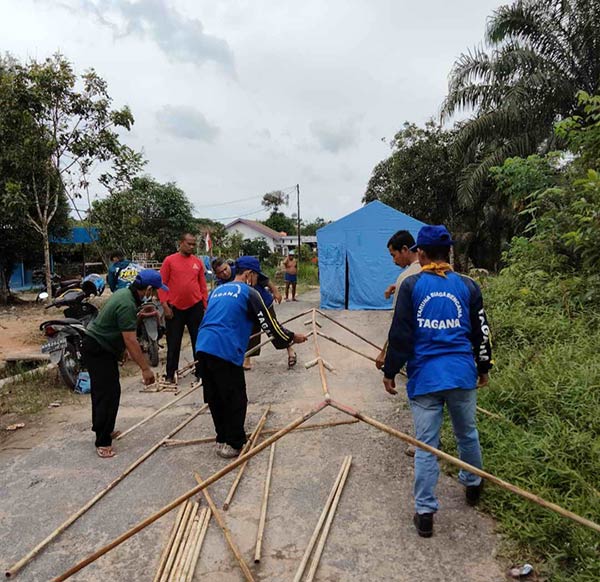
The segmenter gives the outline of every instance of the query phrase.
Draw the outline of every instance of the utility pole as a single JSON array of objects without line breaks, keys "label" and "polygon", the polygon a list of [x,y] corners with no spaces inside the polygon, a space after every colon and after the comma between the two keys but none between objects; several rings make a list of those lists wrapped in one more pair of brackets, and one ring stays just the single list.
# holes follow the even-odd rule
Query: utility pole
[{"label": "utility pole", "polygon": [[296,185],[297,195],[297,252],[296,261],[299,266],[300,260],[301,233],[300,230],[301,226],[300,211],[300,195],[299,184]]}]

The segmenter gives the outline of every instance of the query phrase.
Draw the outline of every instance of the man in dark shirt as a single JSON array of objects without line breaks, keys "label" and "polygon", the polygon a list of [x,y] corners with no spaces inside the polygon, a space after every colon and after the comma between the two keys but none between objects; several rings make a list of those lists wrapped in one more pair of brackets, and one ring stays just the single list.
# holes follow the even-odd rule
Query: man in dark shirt
[{"label": "man in dark shirt", "polygon": [[100,312],[97,318],[88,326],[83,343],[83,351],[84,363],[90,375],[92,410],[92,429],[96,434],[95,444],[98,455],[102,458],[109,458],[115,456],[112,446],[115,424],[119,406],[121,389],[119,379],[119,363],[126,350],[141,369],[143,382],[147,385],[154,383],[154,375],[136,337],[137,321],[137,314],[142,298],[155,289],[169,290],[162,282],[159,272],[147,269],[141,271],[129,287],[117,290],[109,299]]},{"label": "man in dark shirt", "polygon": [[284,349],[292,344],[306,342],[306,336],[294,333],[284,328],[271,316],[255,286],[261,274],[259,261],[253,257],[239,257],[236,263],[236,275],[233,281],[219,286],[211,293],[207,310],[200,328],[196,345],[196,354],[203,383],[204,400],[209,405],[216,431],[217,454],[225,459],[237,456],[246,441],[244,427],[247,405],[246,387],[243,366],[244,356],[255,321],[266,332],[277,349]]}]

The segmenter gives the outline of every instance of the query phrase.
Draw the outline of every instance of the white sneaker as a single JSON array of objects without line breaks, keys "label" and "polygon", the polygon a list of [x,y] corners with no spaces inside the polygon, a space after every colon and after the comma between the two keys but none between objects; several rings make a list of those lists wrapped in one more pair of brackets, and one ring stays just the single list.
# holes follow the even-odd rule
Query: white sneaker
[{"label": "white sneaker", "polygon": [[223,458],[234,458],[240,455],[241,449],[235,449],[228,444],[224,443],[221,448],[216,451],[217,455]]}]

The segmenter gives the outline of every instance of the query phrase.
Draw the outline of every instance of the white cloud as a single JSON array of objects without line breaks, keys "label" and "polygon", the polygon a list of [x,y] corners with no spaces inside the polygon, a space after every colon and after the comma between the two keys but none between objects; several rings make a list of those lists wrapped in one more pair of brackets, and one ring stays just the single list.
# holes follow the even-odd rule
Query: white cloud
[{"label": "white cloud", "polygon": [[174,137],[207,142],[213,142],[220,131],[217,127],[209,123],[204,115],[193,107],[166,105],[155,114],[159,125],[162,130]]}]

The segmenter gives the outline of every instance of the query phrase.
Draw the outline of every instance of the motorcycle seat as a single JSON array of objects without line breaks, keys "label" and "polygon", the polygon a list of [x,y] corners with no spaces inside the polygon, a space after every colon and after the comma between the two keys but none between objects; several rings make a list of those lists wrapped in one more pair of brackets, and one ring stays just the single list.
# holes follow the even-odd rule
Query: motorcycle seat
[{"label": "motorcycle seat", "polygon": [[46,321],[40,325],[40,329],[42,329],[46,326],[51,325],[74,325],[72,324],[82,325],[82,322],[80,320],[73,318],[64,318],[62,319],[58,319]]},{"label": "motorcycle seat", "polygon": [[59,286],[65,288],[63,287],[68,287],[80,284],[82,279],[78,278],[76,279],[63,280],[59,282]]}]

